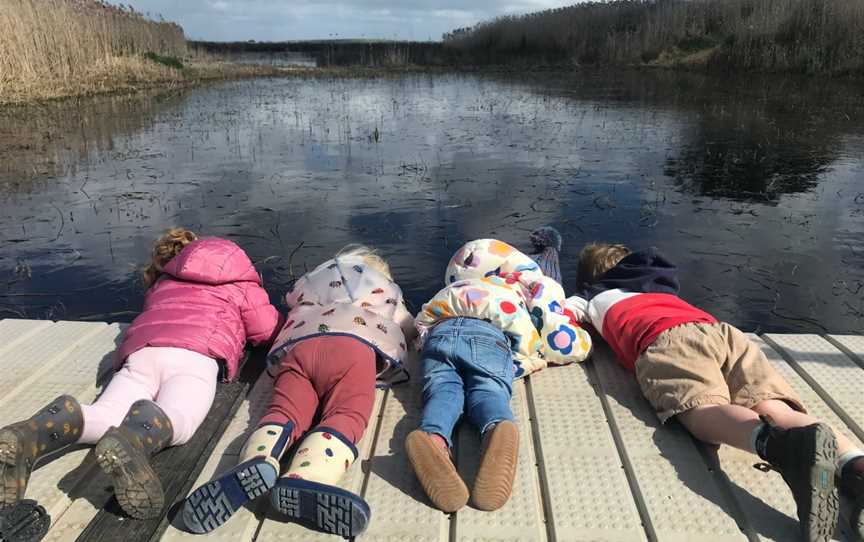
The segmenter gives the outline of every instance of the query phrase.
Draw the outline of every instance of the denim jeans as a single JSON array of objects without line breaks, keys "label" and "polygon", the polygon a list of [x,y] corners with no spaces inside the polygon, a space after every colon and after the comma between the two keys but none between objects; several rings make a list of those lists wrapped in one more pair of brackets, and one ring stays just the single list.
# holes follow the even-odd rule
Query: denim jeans
[{"label": "denim jeans", "polygon": [[422,431],[441,435],[452,448],[452,430],[464,411],[469,421],[483,433],[492,424],[506,420],[514,420],[510,405],[514,372],[511,352],[508,341],[500,329],[484,321],[470,318],[457,317],[443,321],[434,327],[427,338],[421,356],[421,362],[423,374],[423,398],[424,404],[420,427]]}]

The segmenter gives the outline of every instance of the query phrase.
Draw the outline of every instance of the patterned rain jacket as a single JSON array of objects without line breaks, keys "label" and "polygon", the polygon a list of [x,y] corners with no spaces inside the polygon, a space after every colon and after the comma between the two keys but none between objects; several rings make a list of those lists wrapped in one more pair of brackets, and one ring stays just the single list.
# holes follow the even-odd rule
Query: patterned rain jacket
[{"label": "patterned rain jacket", "polygon": [[421,345],[431,328],[444,319],[461,316],[482,319],[499,327],[511,341],[515,367],[514,373],[517,378],[542,369],[549,363],[560,365],[584,361],[591,352],[591,337],[579,324],[574,314],[562,306],[565,296],[562,286],[551,278],[545,277],[532,259],[508,244],[497,240],[485,239],[467,243],[450,259],[446,274],[446,287],[424,306],[415,321],[420,334],[419,341]]},{"label": "patterned rain jacket", "polygon": [[285,324],[273,344],[267,360],[270,365],[278,365],[286,352],[301,340],[324,335],[339,335],[357,338],[375,350],[379,358],[378,377],[391,370],[402,369],[407,351],[407,344],[415,335],[413,319],[405,307],[401,290],[398,285],[357,257],[337,257],[322,264],[299,279],[286,297],[289,313]]}]

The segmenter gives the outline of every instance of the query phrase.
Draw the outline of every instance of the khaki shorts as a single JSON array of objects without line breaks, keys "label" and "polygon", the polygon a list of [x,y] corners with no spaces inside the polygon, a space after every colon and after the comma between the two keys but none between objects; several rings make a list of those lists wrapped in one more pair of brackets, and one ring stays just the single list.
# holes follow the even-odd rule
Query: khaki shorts
[{"label": "khaki shorts", "polygon": [[702,405],[734,404],[750,408],[765,400],[774,399],[783,400],[796,410],[806,412],[802,403],[790,386],[770,364],[761,349],[739,330],[726,323],[712,324],[694,323],[677,326],[662,332],[637,360],[635,370],[638,383],[644,395],[654,408],[663,423],[676,415]]}]

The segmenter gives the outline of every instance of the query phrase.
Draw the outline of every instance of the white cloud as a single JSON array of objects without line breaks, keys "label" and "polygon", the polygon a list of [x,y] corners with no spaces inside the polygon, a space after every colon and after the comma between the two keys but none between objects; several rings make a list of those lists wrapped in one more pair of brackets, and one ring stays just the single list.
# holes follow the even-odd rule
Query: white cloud
[{"label": "white cloud", "polygon": [[494,0],[480,0],[469,3],[459,0],[296,0],[289,2],[277,0],[186,0],[179,2],[172,0],[128,0],[137,10],[154,15],[159,14],[182,25],[190,39],[275,41],[282,40],[326,38],[333,36],[344,38],[355,37],[418,40],[439,39],[443,33],[504,14],[525,13],[572,4],[580,0],[514,0],[505,3]]}]

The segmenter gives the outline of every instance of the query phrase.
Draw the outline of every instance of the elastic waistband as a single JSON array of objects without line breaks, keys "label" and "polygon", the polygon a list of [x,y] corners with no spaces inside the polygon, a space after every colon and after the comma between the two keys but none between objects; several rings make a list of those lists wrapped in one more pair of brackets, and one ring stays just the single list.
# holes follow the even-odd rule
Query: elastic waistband
[{"label": "elastic waistband", "polygon": [[504,335],[501,329],[490,323],[476,318],[464,317],[454,317],[442,321],[435,326],[431,332],[432,335],[445,334],[451,335],[486,336],[498,339],[504,339]]}]

